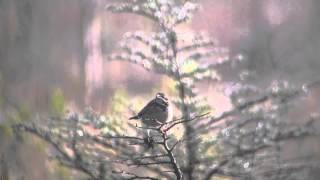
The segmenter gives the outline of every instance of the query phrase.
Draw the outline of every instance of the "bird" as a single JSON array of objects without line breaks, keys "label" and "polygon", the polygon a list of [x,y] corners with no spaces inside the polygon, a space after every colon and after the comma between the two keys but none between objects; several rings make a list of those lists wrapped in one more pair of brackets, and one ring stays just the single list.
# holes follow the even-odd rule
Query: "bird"
[{"label": "bird", "polygon": [[156,127],[160,125],[165,123],[168,119],[169,115],[169,105],[168,98],[165,97],[164,93],[158,92],[160,93],[157,93],[154,99],[153,99],[146,105],[142,109],[138,114],[134,116],[129,118],[129,120],[136,119],[140,119],[145,126],[148,127]]}]

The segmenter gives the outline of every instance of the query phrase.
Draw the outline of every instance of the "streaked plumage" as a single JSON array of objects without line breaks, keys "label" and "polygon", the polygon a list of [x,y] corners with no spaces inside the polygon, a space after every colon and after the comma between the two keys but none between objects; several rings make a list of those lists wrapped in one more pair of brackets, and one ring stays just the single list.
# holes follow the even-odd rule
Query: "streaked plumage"
[{"label": "streaked plumage", "polygon": [[163,93],[157,93],[155,98],[148,103],[137,115],[130,118],[128,119],[141,119],[144,125],[145,124],[147,126],[157,126],[167,121],[168,117],[168,109],[169,103],[168,105],[168,100],[164,95]]}]

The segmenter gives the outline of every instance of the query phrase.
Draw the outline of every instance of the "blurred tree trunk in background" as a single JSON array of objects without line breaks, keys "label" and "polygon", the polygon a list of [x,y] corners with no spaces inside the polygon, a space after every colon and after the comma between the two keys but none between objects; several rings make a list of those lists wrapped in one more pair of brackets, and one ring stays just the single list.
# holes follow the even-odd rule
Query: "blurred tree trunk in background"
[{"label": "blurred tree trunk in background", "polygon": [[0,161],[0,180],[9,180],[9,174],[7,165],[8,164],[4,161],[3,156]]},{"label": "blurred tree trunk in background", "polygon": [[247,51],[248,59],[248,70],[254,70],[257,74],[261,75],[265,75],[273,71],[276,66],[272,56],[271,47],[272,34],[271,27],[267,19],[265,14],[264,5],[265,1],[263,0],[255,1],[257,0],[251,0],[249,6],[250,8],[249,17],[251,17],[249,24],[250,42],[250,46]]},{"label": "blurred tree trunk in background", "polygon": [[88,23],[91,21],[93,12],[93,2],[89,2],[80,0],[69,1],[59,0],[0,0],[0,133],[1,144],[0,149],[0,156],[6,157],[4,163],[0,164],[0,180],[7,180],[10,173],[11,178],[22,178],[26,180],[51,179],[52,172],[49,172],[45,160],[41,154],[43,152],[40,147],[45,145],[35,143],[34,139],[24,138],[20,139],[12,135],[7,125],[16,120],[24,120],[28,119],[27,114],[49,113],[50,105],[50,98],[57,88],[62,89],[63,95],[77,107],[84,108],[85,84],[85,75],[84,66],[87,54],[86,52],[84,39]]},{"label": "blurred tree trunk in background", "polygon": [[92,17],[93,3],[81,1],[72,1],[28,0],[22,1],[14,0],[1,0],[0,25],[0,73],[2,74],[5,84],[5,88],[4,92],[7,99],[17,104],[26,104],[30,108],[45,111],[48,107],[48,98],[53,89],[58,88],[62,88],[69,99],[81,107],[84,107],[85,81],[84,67],[86,56],[85,43],[84,39],[87,25]]}]

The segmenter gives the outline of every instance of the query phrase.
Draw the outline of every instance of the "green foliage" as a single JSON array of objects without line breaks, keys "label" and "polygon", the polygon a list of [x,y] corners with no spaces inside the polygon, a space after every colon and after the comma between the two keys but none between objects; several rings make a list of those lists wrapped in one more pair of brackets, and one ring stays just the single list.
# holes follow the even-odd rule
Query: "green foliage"
[{"label": "green foliage", "polygon": [[56,165],[55,163],[55,172],[57,173],[58,179],[63,180],[71,180],[72,175],[70,171],[71,170],[67,168],[62,166],[57,163]]},{"label": "green foliage", "polygon": [[118,90],[114,95],[111,101],[112,102],[111,106],[111,110],[110,110],[112,114],[118,114],[122,113],[127,110],[127,104],[129,97],[127,93],[123,90]]},{"label": "green foliage", "polygon": [[202,142],[203,143],[199,144],[198,154],[202,156],[200,157],[203,158],[213,161],[217,159],[216,158],[218,153],[216,148],[217,144],[217,138],[212,136],[212,134],[210,134],[203,137],[202,138]]},{"label": "green foliage", "polygon": [[37,150],[42,153],[45,152],[45,151],[47,147],[45,143],[46,142],[44,142],[40,140],[36,140],[36,141],[33,139],[34,142],[33,142]]},{"label": "green foliage", "polygon": [[[217,57],[218,56],[217,49],[214,42],[204,34],[198,33],[190,33],[190,42],[179,43],[182,39],[179,34],[176,28],[177,25],[189,21],[192,17],[193,12],[199,8],[198,4],[191,1],[183,3],[177,1],[161,0],[146,0],[144,1],[135,1],[115,4],[107,6],[107,9],[113,12],[130,13],[136,14],[150,19],[162,26],[158,30],[150,34],[145,32],[129,32],[124,35],[124,39],[121,43],[122,52],[113,54],[108,58],[111,60],[117,60],[128,61],[140,65],[148,71],[164,75],[170,80],[166,87],[158,84],[156,88],[162,90],[164,89],[170,92],[170,98],[175,106],[178,108],[185,118],[189,118],[194,114],[198,115],[207,113],[212,110],[205,97],[201,96],[197,88],[198,83],[204,80],[214,81],[219,80],[216,70],[216,64],[203,65],[200,60]],[[198,120],[191,123],[184,123],[185,130],[184,135],[189,138],[185,142],[188,149],[184,158],[190,161],[196,161],[197,157],[196,150],[202,149],[203,158],[214,158],[216,155],[211,141],[198,143],[190,143],[194,140],[188,135],[196,131],[195,127],[202,123]],[[196,169],[190,165],[189,169]]]},{"label": "green foliage", "polygon": [[20,106],[18,110],[17,118],[21,121],[28,120],[31,118],[31,112],[27,105],[24,104]]},{"label": "green foliage", "polygon": [[126,119],[123,115],[127,110],[128,104],[128,100],[129,98],[127,94],[124,90],[117,90],[111,100],[110,108],[109,109],[106,116],[101,116],[101,121],[103,122],[103,126],[101,127],[102,133],[112,135],[119,134],[124,131],[123,130],[124,126],[123,125],[123,120]]},{"label": "green foliage", "polygon": [[182,72],[185,73],[191,73],[195,71],[195,69],[196,71],[199,65],[197,61],[191,60],[187,60],[183,65],[181,68]]},{"label": "green foliage", "polygon": [[62,117],[64,115],[65,111],[65,99],[62,90],[59,88],[55,88],[57,89],[54,89],[51,95],[50,100],[50,110],[53,115],[58,117]]},{"label": "green foliage", "polygon": [[31,117],[31,111],[29,110],[27,105],[22,105],[18,107],[15,112],[12,112],[8,117],[8,119],[0,124],[0,132],[1,136],[7,137],[11,137],[13,136],[12,125],[26,121],[30,119]]},{"label": "green foliage", "polygon": [[11,126],[11,124],[7,122],[5,123],[0,124],[0,137],[2,137],[9,138],[13,136],[13,132]]},{"label": "green foliage", "polygon": [[129,96],[127,94],[124,90],[119,90],[114,93],[114,94],[111,100],[106,113],[102,114],[95,112],[92,108],[88,107],[86,110],[84,117],[85,118],[80,121],[88,122],[94,125],[94,127],[102,131],[103,134],[108,135],[114,135],[123,133],[124,125],[123,121],[127,119],[124,115],[127,111],[128,104],[129,100]]}]

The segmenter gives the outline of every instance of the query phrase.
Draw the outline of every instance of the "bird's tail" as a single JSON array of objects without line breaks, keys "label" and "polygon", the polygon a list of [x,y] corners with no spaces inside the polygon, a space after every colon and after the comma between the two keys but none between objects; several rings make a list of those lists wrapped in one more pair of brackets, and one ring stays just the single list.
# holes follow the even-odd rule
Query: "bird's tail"
[{"label": "bird's tail", "polygon": [[139,119],[139,116],[137,114],[136,116],[130,117],[129,120],[135,119]]}]

